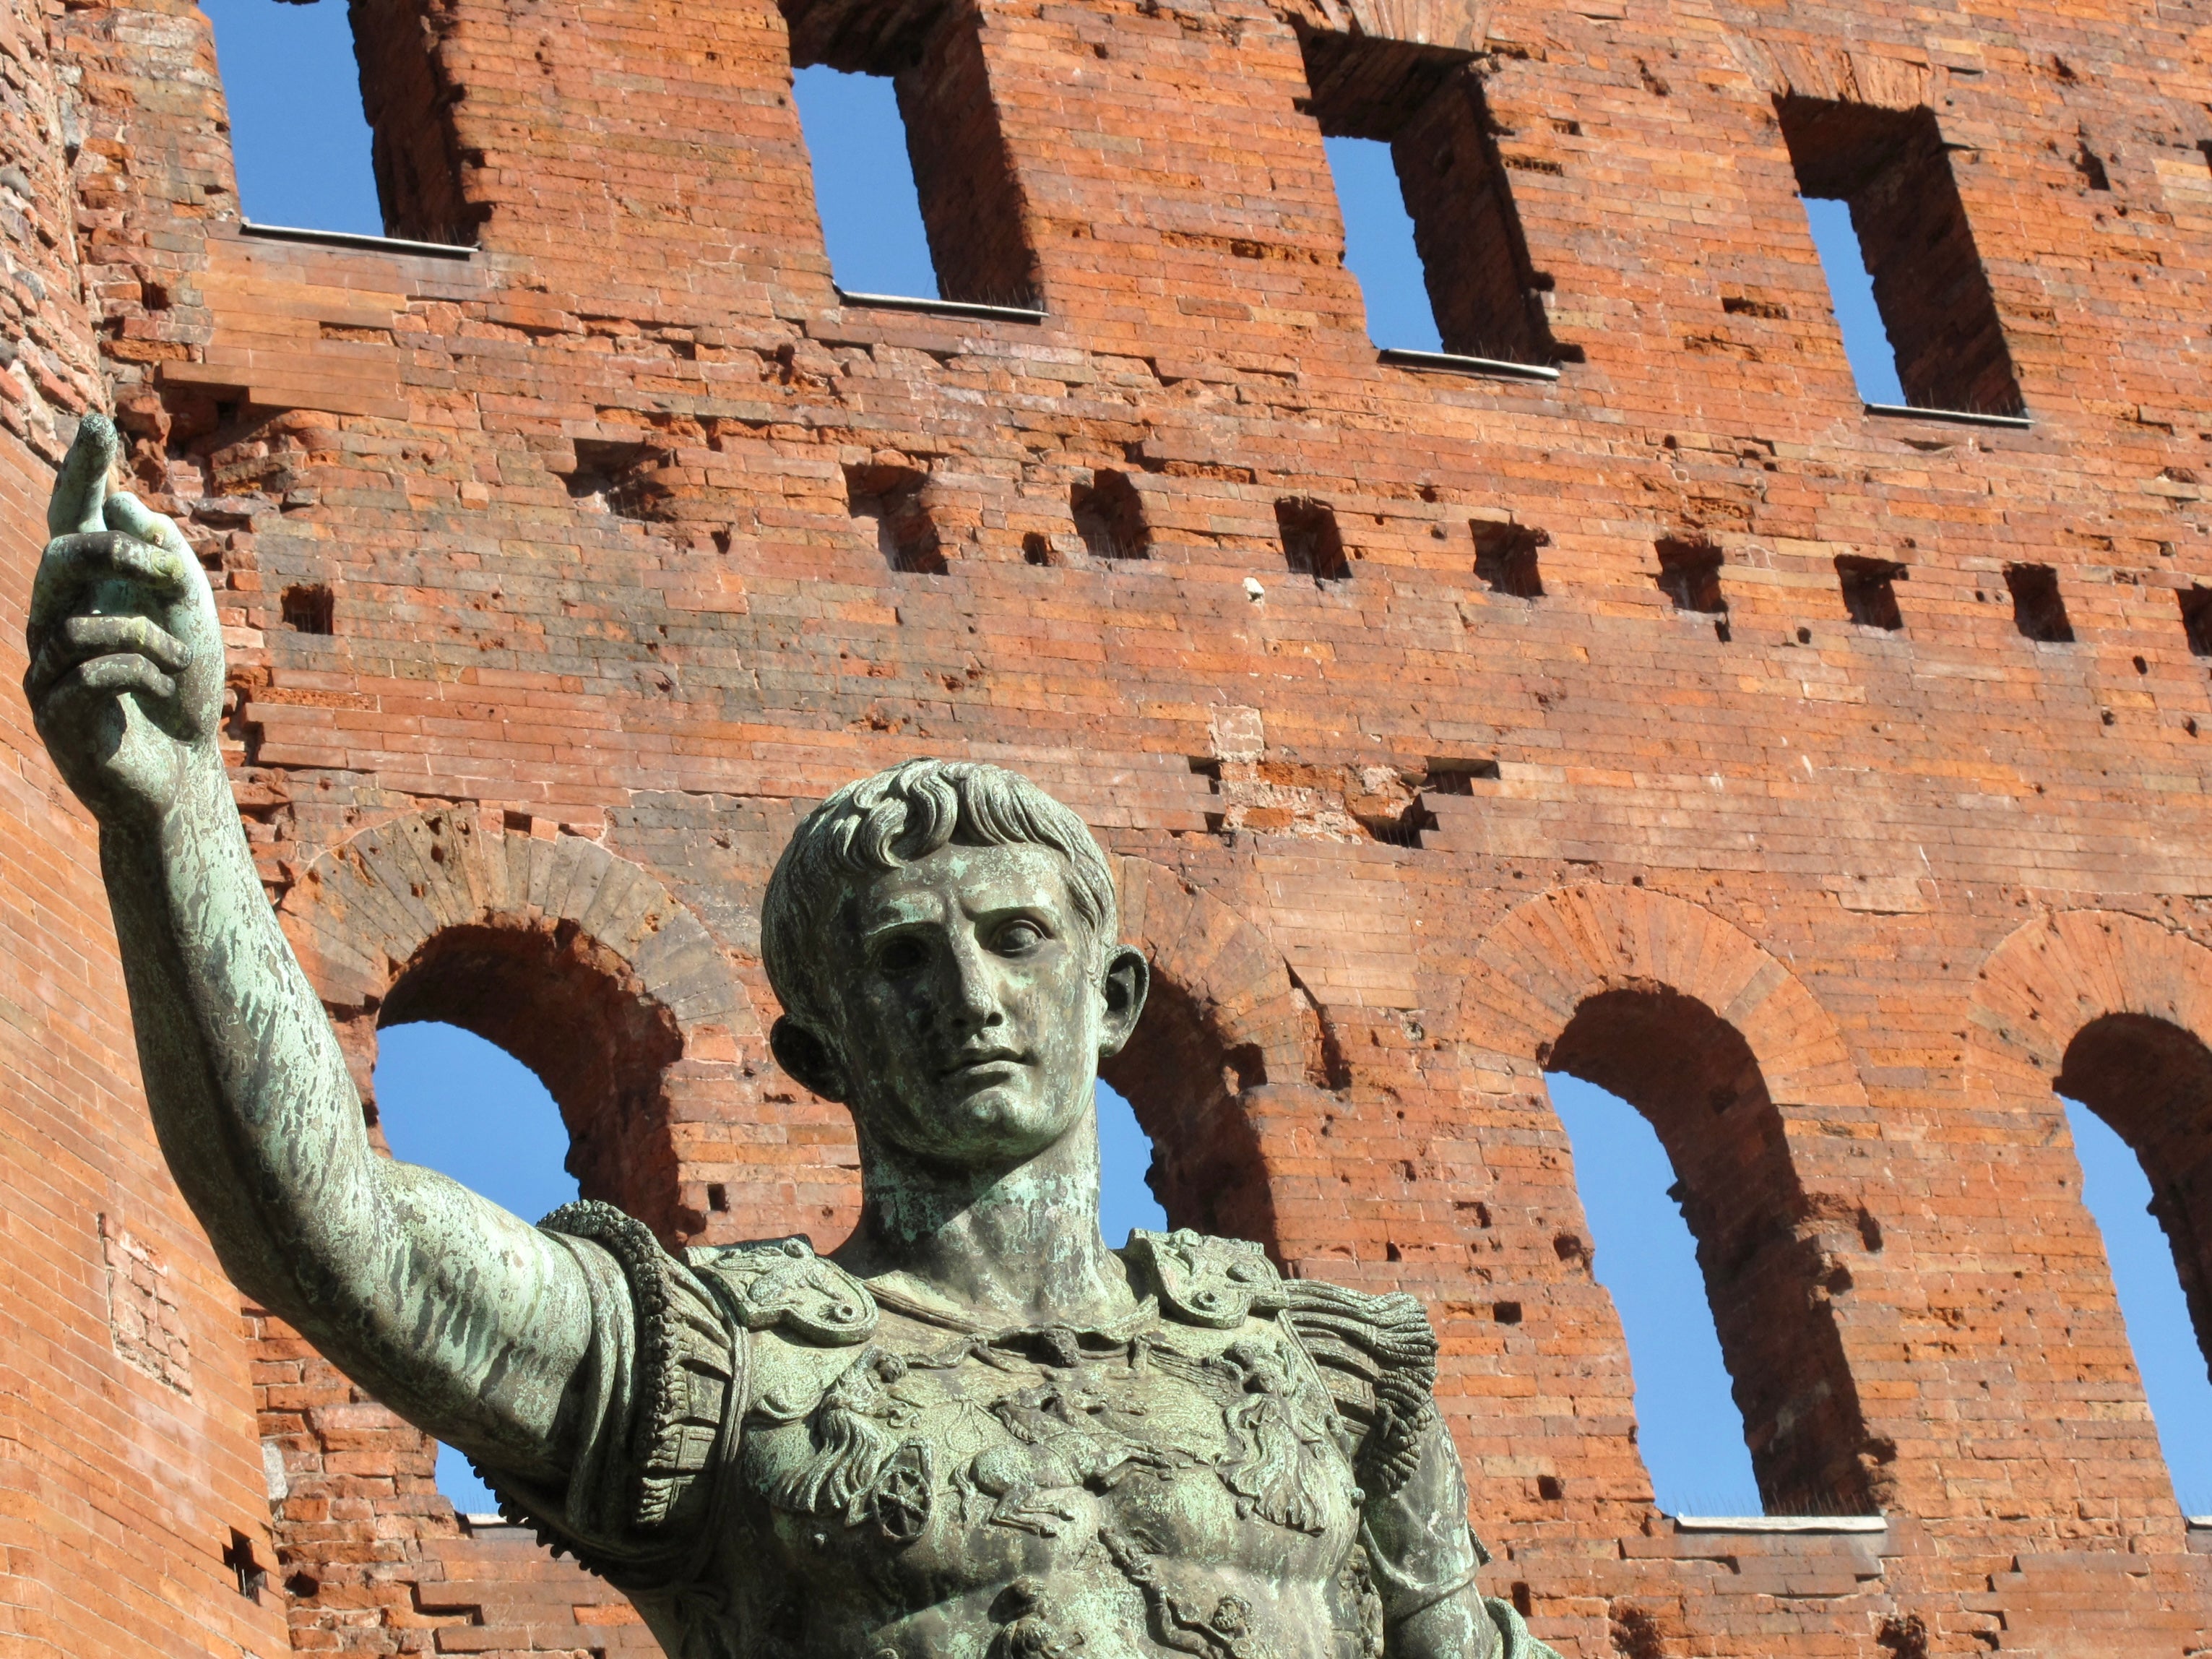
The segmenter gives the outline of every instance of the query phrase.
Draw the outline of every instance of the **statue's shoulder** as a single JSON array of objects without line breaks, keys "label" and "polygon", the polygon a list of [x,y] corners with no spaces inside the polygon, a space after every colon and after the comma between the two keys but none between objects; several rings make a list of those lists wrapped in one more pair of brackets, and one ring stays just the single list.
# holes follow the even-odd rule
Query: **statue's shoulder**
[{"label": "statue's shoulder", "polygon": [[720,1291],[737,1322],[750,1332],[773,1332],[784,1338],[815,1346],[843,1347],[861,1344],[874,1332],[879,1316],[876,1303],[864,1282],[816,1253],[806,1237],[793,1237],[690,1249],[685,1252],[685,1265]]},{"label": "statue's shoulder", "polygon": [[1416,1297],[1403,1292],[1372,1293],[1310,1279],[1285,1279],[1257,1244],[1179,1230],[1168,1234],[1133,1231],[1123,1258],[1146,1276],[1167,1316],[1188,1323],[1226,1330],[1255,1316],[1279,1318],[1318,1368],[1338,1410],[1360,1440],[1363,1479],[1373,1490],[1379,1482],[1392,1487],[1411,1465],[1416,1437],[1433,1421],[1437,1342],[1425,1309]]}]

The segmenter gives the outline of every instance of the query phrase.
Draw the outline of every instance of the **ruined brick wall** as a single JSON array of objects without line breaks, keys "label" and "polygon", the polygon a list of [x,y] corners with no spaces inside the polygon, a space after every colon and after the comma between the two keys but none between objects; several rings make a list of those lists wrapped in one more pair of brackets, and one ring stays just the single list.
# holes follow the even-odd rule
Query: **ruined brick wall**
[{"label": "ruined brick wall", "polygon": [[[767,1059],[757,902],[795,810],[856,773],[921,751],[1022,765],[1079,810],[1121,861],[1128,929],[1158,965],[1158,1008],[1115,1072],[1156,1141],[1170,1216],[1260,1235],[1291,1268],[1425,1297],[1495,1583],[1563,1652],[1594,1656],[2191,1653],[2212,1644],[2212,1581],[2164,1471],[2051,1084],[2061,1076],[2154,1155],[2169,1230],[2199,1285],[2212,1160],[2199,1064],[2212,1029],[2212,864],[2206,849],[2212,553],[2202,301],[2212,248],[2212,45],[2190,6],[1448,5],[1438,0],[947,0],[919,8],[842,0],[359,0],[356,33],[395,230],[474,237],[469,256],[283,244],[239,235],[203,32],[182,8],[88,6],[24,19],[100,142],[9,129],[65,235],[44,252],[78,343],[4,378],[65,410],[99,369],[139,445],[133,465],[217,569],[233,653],[235,781],[264,872],[365,1074],[383,1012],[471,1019],[513,1042],[516,999],[552,997],[607,1054],[587,1088],[548,1051],[589,1190],[631,1202],[672,1238],[842,1231],[851,1214],[850,1132]],[[514,1616],[535,1559],[441,1512],[425,1458],[283,1333],[256,1328],[264,1419],[293,1480],[278,1516],[301,1648],[594,1650],[623,1637],[581,1579],[538,1578],[544,1619]],[[1650,1114],[1674,1160],[1771,1504],[1881,1510],[1884,1531],[1791,1537],[1684,1533],[1656,1512],[1635,1443],[1628,1368],[1542,1079],[1553,1064],[1606,1084]],[[822,249],[788,74],[811,61],[895,72],[939,208],[976,252],[959,280],[1044,307],[1041,323],[841,306]],[[1365,335],[1321,143],[1324,129],[1395,138],[1455,343],[1556,366],[1556,382],[1381,364]],[[1862,412],[1795,194],[1850,199],[1882,270],[1917,395],[2031,420],[1979,427]],[[9,844],[11,870],[60,869],[68,938],[101,951],[88,841],[47,787]],[[26,550],[50,442],[27,419],[4,447]],[[104,1259],[92,1194],[64,1203],[85,1283]],[[111,1014],[99,1047],[121,1111],[129,1064]],[[492,965],[497,995],[471,1003],[460,959]]]}]

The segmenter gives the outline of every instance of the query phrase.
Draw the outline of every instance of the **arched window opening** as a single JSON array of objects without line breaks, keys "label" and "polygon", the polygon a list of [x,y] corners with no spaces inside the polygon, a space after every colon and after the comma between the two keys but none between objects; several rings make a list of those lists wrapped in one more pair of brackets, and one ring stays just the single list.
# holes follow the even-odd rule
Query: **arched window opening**
[{"label": "arched window opening", "polygon": [[513,1054],[542,1081],[557,1103],[572,1142],[568,1164],[585,1195],[615,1203],[667,1235],[673,1233],[678,1184],[674,1151],[667,1133],[664,1074],[683,1055],[683,1037],[669,1012],[644,991],[628,965],[566,920],[545,927],[468,926],[448,928],[432,937],[400,975],[377,1012],[379,1030],[416,1022],[439,1021],[459,1027]]},{"label": "arched window opening", "polygon": [[[1811,1209],[1790,1163],[1782,1123],[1754,1056],[1741,1035],[1698,1000],[1657,987],[1605,992],[1584,1000],[1551,1051],[1547,1065],[1631,1103],[1651,1126],[1674,1177],[1667,1188],[1692,1237],[1720,1353],[1729,1376],[1762,1510],[1772,1514],[1871,1513],[1883,1450],[1868,1436],[1828,1303],[1850,1289],[1849,1268],[1826,1257],[1806,1223]],[[1622,1317],[1632,1331],[1645,1315]],[[1592,1229],[1604,1224],[1593,1205]]]},{"label": "arched window opening", "polygon": [[2065,1101],[2083,1176],[2083,1197],[2104,1238],[2121,1310],[2179,1498],[2191,1514],[2212,1510],[2212,1050],[2194,1035],[2162,1019],[2124,1013],[2094,1020],[2074,1037],[2054,1087]]},{"label": "arched window opening", "polygon": [[1550,1097],[1572,1145],[1575,1178],[1592,1239],[1592,1271],[1613,1300],[1632,1360],[1638,1441],[1660,1506],[1670,1513],[1727,1516],[1759,1513],[1761,1501],[1692,1236],[1674,1194],[1678,1186],[1667,1153],[1645,1116],[1618,1097],[1565,1073],[1547,1077]]},{"label": "arched window opening", "polygon": [[1103,1081],[1097,1086],[1097,1115],[1101,1159],[1100,1228],[1107,1245],[1121,1249],[1133,1228],[1166,1231],[1166,1216],[1149,1183],[1156,1154],[1128,1100]]},{"label": "arched window opening", "polygon": [[[564,1166],[570,1142],[556,1103],[538,1078],[512,1054],[480,1037],[449,1024],[422,1021],[387,1029],[381,1034],[375,1072],[378,1122],[394,1157],[445,1173],[526,1220],[534,1221],[578,1195],[576,1181]],[[442,1444],[438,1449],[438,1489],[464,1514],[492,1512],[496,1503],[464,1456]]]},{"label": "arched window opening", "polygon": [[1103,1081],[1127,1101],[1154,1148],[1147,1183],[1171,1225],[1274,1245],[1276,1216],[1254,1128],[1239,1102],[1244,1091],[1267,1082],[1264,1057],[1255,1045],[1225,1043],[1195,998],[1156,973],[1142,1019],[1127,1047],[1099,1068]]}]

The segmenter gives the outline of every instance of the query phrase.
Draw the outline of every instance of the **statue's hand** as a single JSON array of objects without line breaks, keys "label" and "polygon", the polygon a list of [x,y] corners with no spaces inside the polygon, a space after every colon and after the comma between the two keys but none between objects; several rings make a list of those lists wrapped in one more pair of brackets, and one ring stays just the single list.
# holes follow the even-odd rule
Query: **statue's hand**
[{"label": "statue's hand", "polygon": [[36,726],[63,776],[89,810],[106,824],[152,824],[185,794],[195,771],[221,772],[217,741],[223,683],[222,645],[212,593],[200,565],[174,524],[126,494],[108,490],[118,441],[112,421],[97,412],[85,416],[58,477],[47,514],[50,534],[33,590],[27,632],[30,665],[24,683]]}]

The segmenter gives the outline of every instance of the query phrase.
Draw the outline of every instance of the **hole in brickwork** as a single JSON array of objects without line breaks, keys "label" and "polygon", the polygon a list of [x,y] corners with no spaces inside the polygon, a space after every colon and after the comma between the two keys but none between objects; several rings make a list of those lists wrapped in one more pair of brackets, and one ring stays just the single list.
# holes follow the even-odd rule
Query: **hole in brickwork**
[{"label": "hole in brickwork", "polygon": [[1475,520],[1470,524],[1476,548],[1474,572],[1493,592],[1527,600],[1543,597],[1538,550],[1550,542],[1547,532],[1516,524]]},{"label": "hole in brickwork", "polygon": [[1346,580],[1352,574],[1334,512],[1325,503],[1309,498],[1287,498],[1276,501],[1274,510],[1287,568],[1293,573],[1311,576],[1317,583]]},{"label": "hole in brickwork", "polygon": [[1844,555],[1835,559],[1844,603],[1853,623],[1893,631],[1904,626],[1894,584],[1908,575],[1907,567],[1894,562],[1863,556]]},{"label": "hole in brickwork", "polygon": [[795,99],[813,167],[817,207],[836,279],[848,290],[1025,307],[1036,303],[1036,263],[1024,231],[1021,195],[1000,126],[976,18],[957,5],[930,9],[918,29],[907,12],[890,31],[853,27],[836,7],[795,1],[790,7]]},{"label": "hole in brickwork", "polygon": [[[571,1143],[560,1109],[537,1074],[505,1049],[474,1033],[436,1019],[396,1024],[388,1019],[379,1035],[374,1087],[377,1126],[395,1157],[443,1172],[526,1220],[533,1221],[579,1196],[577,1182],[566,1167]],[[435,1473],[440,1491],[462,1513],[491,1513],[497,1503],[462,1453],[441,1444]]]},{"label": "hole in brickwork", "polygon": [[670,492],[658,477],[665,453],[659,447],[640,441],[574,440],[574,465],[562,477],[568,495],[586,510],[642,521],[653,521],[665,518]]},{"label": "hole in brickwork", "polygon": [[917,469],[892,465],[866,465],[845,468],[850,511],[856,521],[865,523],[890,568],[914,574],[942,574],[949,566],[926,501],[927,475]]},{"label": "hole in brickwork", "polygon": [[[1324,137],[1347,233],[1347,261],[1368,292],[1370,336],[1379,344],[1426,348],[1432,338],[1447,352],[1528,363],[1549,363],[1562,356],[1552,342],[1540,295],[1550,283],[1532,268],[1522,226],[1468,52],[1309,29],[1301,37],[1313,113]],[[1388,146],[1404,217],[1388,211],[1389,189],[1373,146]],[[1430,315],[1421,318],[1407,258],[1406,221]]]},{"label": "hole in brickwork", "polygon": [[1091,484],[1075,484],[1071,490],[1071,513],[1079,536],[1091,558],[1103,560],[1138,560],[1149,558],[1151,536],[1139,493],[1123,472],[1103,468],[1095,472]]},{"label": "hole in brickwork", "polygon": [[2187,644],[2192,654],[2200,657],[2212,657],[2212,589],[2194,585],[2177,594]]},{"label": "hole in brickwork", "polygon": [[222,1555],[222,1563],[234,1571],[238,1595],[257,1601],[268,1580],[268,1569],[257,1561],[252,1541],[244,1534],[233,1528],[229,1534],[229,1540]]},{"label": "hole in brickwork", "polygon": [[1929,1637],[1924,1620],[1918,1614],[1893,1615],[1884,1618],[1876,1632],[1876,1643],[1893,1659],[1929,1659]]},{"label": "hole in brickwork", "polygon": [[1538,1497],[1544,1501],[1559,1501],[1564,1498],[1564,1483],[1557,1475],[1543,1474],[1537,1477]]},{"label": "hole in brickwork", "polygon": [[2106,1015],[2086,1025],[2068,1046],[2054,1089],[2066,1102],[2083,1182],[2082,1194],[2102,1234],[2124,1323],[2178,1494],[2190,1513],[2212,1509],[2212,1053],[2197,1036],[2169,1022],[2145,1015]]},{"label": "hole in brickwork", "polygon": [[2023,404],[1994,301],[1935,116],[1929,109],[1889,110],[1854,103],[1791,96],[1777,100],[1781,126],[1803,197],[1844,202],[1894,360],[1905,404],[1920,407],[2006,415],[2021,413]]},{"label": "hole in brickwork", "polygon": [[1716,615],[1724,613],[1728,608],[1719,578],[1723,558],[1719,549],[1700,538],[1669,537],[1659,538],[1655,547],[1660,565],[1657,584],[1679,610]]},{"label": "hole in brickwork", "polygon": [[[1610,1604],[1609,1632],[1612,1645],[1622,1659],[1666,1659],[1666,1646],[1656,1623],[1648,1612],[1634,1605],[1616,1601]],[[1651,80],[1647,72],[1647,84]]]},{"label": "hole in brickwork", "polygon": [[1024,563],[1038,567],[1051,567],[1058,562],[1048,538],[1041,532],[1032,532],[1024,534],[1022,544]]},{"label": "hole in brickwork", "polygon": [[284,587],[280,598],[280,616],[285,628],[297,633],[327,635],[334,632],[335,598],[330,586],[322,585],[298,585]]},{"label": "hole in brickwork", "polygon": [[2075,637],[2065,607],[2057,571],[2049,566],[2020,564],[2007,567],[2003,575],[2012,598],[2015,626],[2020,634],[2031,641],[2054,643],[2072,642]]},{"label": "hole in brickwork", "polygon": [[1424,787],[1432,793],[1472,797],[1475,780],[1495,780],[1500,776],[1500,763],[1493,758],[1432,758],[1425,763]]},{"label": "hole in brickwork", "polygon": [[2108,193],[2112,188],[2105,161],[2090,147],[2086,133],[2079,134],[2074,164],[2087,190]]},{"label": "hole in brickwork", "polygon": [[[1553,1097],[1573,1140],[1587,1214],[1600,1242],[1595,1267],[1620,1306],[1639,1387],[1638,1439],[1665,1504],[1677,1509],[1710,1501],[1725,1413],[1711,1370],[1675,1346],[1701,1328],[1698,1301],[1709,1314],[1763,1510],[1770,1513],[1869,1513],[1887,1449],[1867,1433],[1835,1323],[1832,1300],[1849,1292],[1848,1263],[1836,1259],[1833,1231],[1822,1229],[1790,1162],[1786,1134],[1756,1060],[1740,1034],[1698,1000],[1656,987],[1605,992],[1584,1000],[1554,1045],[1547,1066],[1612,1096],[1562,1088]],[[1638,1114],[1664,1152],[1637,1184],[1646,1207],[1662,1171],[1695,1249],[1696,1278],[1639,1279],[1660,1261],[1650,1247],[1607,1237],[1631,1214],[1637,1194],[1590,1188],[1607,1158],[1631,1145]],[[1678,1367],[1686,1396],[1707,1404],[1684,1415],[1650,1408],[1643,1394],[1667,1364]]]}]

